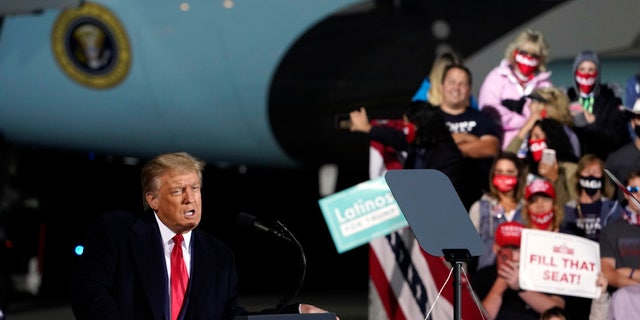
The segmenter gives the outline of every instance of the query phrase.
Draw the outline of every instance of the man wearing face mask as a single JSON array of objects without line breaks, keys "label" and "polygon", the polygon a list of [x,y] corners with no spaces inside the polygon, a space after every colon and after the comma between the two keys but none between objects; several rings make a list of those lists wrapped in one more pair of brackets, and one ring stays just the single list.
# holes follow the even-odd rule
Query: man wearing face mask
[{"label": "man wearing face mask", "polygon": [[567,93],[572,103],[570,109],[574,117],[575,131],[580,141],[582,154],[594,154],[606,161],[609,154],[631,141],[625,117],[620,109],[623,104],[621,99],[609,85],[600,82],[600,63],[597,54],[592,51],[582,51],[575,57],[573,65],[574,87],[570,88]]},{"label": "man wearing face mask", "polygon": [[607,225],[622,217],[624,210],[617,200],[611,199],[613,192],[613,188],[604,172],[604,162],[597,156],[593,154],[586,154],[578,162],[578,168],[576,173],[577,182],[575,187],[579,194],[578,198],[567,202],[564,209],[565,215],[561,228],[561,232],[578,235],[598,242],[601,230]]}]

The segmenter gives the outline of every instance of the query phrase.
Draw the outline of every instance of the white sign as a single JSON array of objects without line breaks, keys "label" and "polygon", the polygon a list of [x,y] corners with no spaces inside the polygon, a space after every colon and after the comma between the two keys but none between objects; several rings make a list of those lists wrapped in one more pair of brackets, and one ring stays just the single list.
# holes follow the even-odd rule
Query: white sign
[{"label": "white sign", "polygon": [[596,286],[597,275],[600,270],[600,260],[599,243],[582,237],[554,232],[529,229],[523,229],[520,252],[519,284],[522,289],[527,290],[544,292],[554,294],[574,296],[589,298],[597,298],[600,294],[600,288]]}]

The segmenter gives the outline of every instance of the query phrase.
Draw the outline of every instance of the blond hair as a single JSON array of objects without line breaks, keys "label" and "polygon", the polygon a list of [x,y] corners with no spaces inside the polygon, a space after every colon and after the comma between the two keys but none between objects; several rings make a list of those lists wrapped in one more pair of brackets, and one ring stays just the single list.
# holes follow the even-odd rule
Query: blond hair
[{"label": "blond hair", "polygon": [[566,93],[562,90],[556,87],[548,87],[544,88],[538,88],[533,90],[532,94],[537,94],[548,102],[545,103],[545,109],[547,114],[547,118],[553,119],[565,125],[573,126],[573,118],[570,113],[569,108],[570,102]]},{"label": "blond hair", "polygon": [[463,62],[462,58],[453,52],[444,52],[437,57],[433,62],[429,76],[430,87],[427,95],[429,104],[433,106],[439,106],[442,102],[442,95],[441,84],[445,68],[450,65],[455,64],[462,64]]},{"label": "blond hair", "polygon": [[511,65],[515,65],[514,51],[527,42],[530,42],[538,46],[538,52],[534,53],[539,56],[540,60],[540,64],[538,68],[541,71],[547,71],[546,65],[548,61],[549,47],[547,43],[545,42],[544,37],[541,32],[529,29],[525,29],[507,46],[504,57]]},{"label": "blond hair", "polygon": [[581,171],[585,169],[589,165],[596,163],[598,164],[602,173],[602,182],[601,195],[605,198],[611,199],[613,197],[615,190],[607,175],[604,171],[605,167],[606,169],[605,163],[601,158],[594,154],[584,154],[579,160],[577,164],[577,168],[575,174],[575,189],[579,195],[583,189],[579,182],[581,174]]}]

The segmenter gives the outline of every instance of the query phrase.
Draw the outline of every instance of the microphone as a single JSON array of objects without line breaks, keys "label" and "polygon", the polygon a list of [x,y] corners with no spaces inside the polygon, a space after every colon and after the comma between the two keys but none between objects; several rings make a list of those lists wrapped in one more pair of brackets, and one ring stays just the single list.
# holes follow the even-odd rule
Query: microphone
[{"label": "microphone", "polygon": [[263,232],[268,233],[277,237],[288,241],[292,241],[292,239],[278,230],[271,228],[267,226],[261,222],[254,216],[244,212],[240,212],[236,219],[236,223],[241,226],[248,228],[251,228],[259,230]]},{"label": "microphone", "polygon": [[299,270],[299,275],[296,286],[290,293],[282,298],[276,307],[276,313],[281,313],[284,307],[297,296],[301,289],[306,275],[306,267],[307,263],[305,254],[301,244],[297,239],[283,224],[278,221],[276,221],[281,230],[285,231],[288,235],[283,234],[282,232],[264,225],[254,216],[240,211],[236,219],[236,223],[242,226],[259,230],[263,232],[269,233],[279,238],[295,243],[300,253]]}]

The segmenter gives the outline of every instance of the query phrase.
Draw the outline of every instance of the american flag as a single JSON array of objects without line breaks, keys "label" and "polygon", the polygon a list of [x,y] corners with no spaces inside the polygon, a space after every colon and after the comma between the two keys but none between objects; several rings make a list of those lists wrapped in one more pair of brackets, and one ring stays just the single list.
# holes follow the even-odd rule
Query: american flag
[{"label": "american flag", "polygon": [[[443,258],[430,255],[420,247],[411,230],[407,227],[380,238],[374,240],[369,243],[369,319],[388,320],[424,319],[432,308],[429,320],[453,319],[454,297],[453,276],[449,277],[451,268]],[[404,156],[393,149],[371,140],[370,149],[370,178],[380,177],[388,170],[401,169]],[[473,300],[471,292],[466,288],[467,279],[463,276],[461,308],[461,317],[465,320],[484,319]],[[383,125],[401,129],[405,128],[401,120],[373,120],[372,125]],[[442,288],[441,298],[437,297]]]}]

